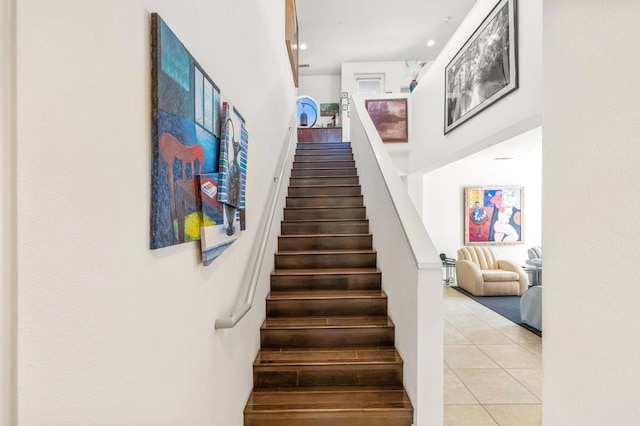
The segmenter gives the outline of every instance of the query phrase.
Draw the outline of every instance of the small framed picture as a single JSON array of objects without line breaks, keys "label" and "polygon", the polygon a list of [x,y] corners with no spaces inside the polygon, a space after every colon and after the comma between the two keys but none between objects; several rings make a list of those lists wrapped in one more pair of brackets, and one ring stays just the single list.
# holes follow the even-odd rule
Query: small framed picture
[{"label": "small framed picture", "polygon": [[343,111],[347,111],[348,109],[348,104],[342,104],[342,109]]},{"label": "small framed picture", "polygon": [[342,92],[341,94],[341,98],[348,98],[348,92]]}]

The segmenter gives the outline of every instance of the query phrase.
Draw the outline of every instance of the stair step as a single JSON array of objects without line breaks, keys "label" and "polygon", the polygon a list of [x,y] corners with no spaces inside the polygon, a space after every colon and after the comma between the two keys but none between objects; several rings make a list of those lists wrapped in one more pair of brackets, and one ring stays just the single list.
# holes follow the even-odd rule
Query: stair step
[{"label": "stair step", "polygon": [[318,350],[290,349],[262,349],[258,354],[254,363],[254,386],[258,387],[275,386],[297,386],[301,387],[314,386],[345,386],[358,385],[362,386],[401,385],[403,362],[395,348],[364,347],[362,348],[334,348]]},{"label": "stair step", "polygon": [[322,152],[304,153],[296,153],[294,156],[294,161],[352,161],[354,158],[352,153],[348,152],[343,153],[339,153],[327,151],[320,151]]},{"label": "stair step", "polygon": [[299,149],[326,149],[328,150],[336,148],[339,149],[351,149],[351,142],[329,142],[331,143],[325,142],[300,142],[295,146]]},{"label": "stair step", "polygon": [[359,180],[358,176],[320,176],[318,177],[299,178],[293,177],[290,178],[290,185],[293,186],[316,185],[342,185],[346,184],[357,185],[359,184]]},{"label": "stair step", "polygon": [[286,207],[336,207],[340,206],[345,207],[360,207],[364,205],[363,196],[361,195],[347,195],[343,196],[286,196]]},{"label": "stair step", "polygon": [[337,317],[300,317],[266,318],[261,328],[261,348],[316,348],[339,347],[384,346],[394,346],[394,325],[387,316],[343,317]]},{"label": "stair step", "polygon": [[369,223],[367,219],[322,219],[320,220],[286,220],[281,222],[281,235],[287,235],[314,234],[369,234]]},{"label": "stair step", "polygon": [[336,235],[326,234],[302,234],[300,235],[282,235],[278,237],[278,250],[285,251],[308,250],[322,250],[345,249],[372,249],[372,234],[340,234]]},{"label": "stair step", "polygon": [[341,315],[368,316],[376,316],[387,315],[387,296],[380,290],[354,290],[348,291],[342,290],[326,291],[319,291],[272,292],[267,299],[267,317],[279,317],[288,316],[292,317],[309,316],[337,316]]},{"label": "stair step", "polygon": [[355,167],[355,161],[346,161],[344,160],[340,161],[327,160],[323,161],[293,161],[293,169],[308,169],[323,168],[334,169],[351,168]]},{"label": "stair step", "polygon": [[245,426],[382,426],[411,426],[413,422],[413,411],[411,403],[403,387],[399,385],[387,386],[342,386],[301,388],[295,387],[256,388],[250,396],[244,412],[244,422]]},{"label": "stair step", "polygon": [[337,169],[331,168],[321,168],[299,169],[291,169],[291,177],[317,177],[340,176],[357,176],[357,169],[354,167],[350,168],[341,168]]},{"label": "stair step", "polygon": [[317,185],[295,186],[289,186],[288,195],[293,196],[305,196],[328,195],[361,195],[361,185],[341,184],[339,185]]},{"label": "stair step", "polygon": [[366,210],[364,206],[360,207],[329,207],[307,208],[294,208],[292,207],[284,209],[284,220],[301,220],[324,219],[366,219]]},{"label": "stair step", "polygon": [[296,291],[319,290],[379,290],[381,287],[381,274],[379,270],[374,268],[335,268],[322,270],[308,269],[300,269],[276,270],[271,273],[271,291]]},{"label": "stair step", "polygon": [[336,250],[326,251],[314,250],[312,251],[295,251],[279,252],[275,254],[275,269],[296,269],[315,268],[319,269],[330,268],[357,268],[361,267],[368,268],[376,268],[376,252],[372,250]]}]

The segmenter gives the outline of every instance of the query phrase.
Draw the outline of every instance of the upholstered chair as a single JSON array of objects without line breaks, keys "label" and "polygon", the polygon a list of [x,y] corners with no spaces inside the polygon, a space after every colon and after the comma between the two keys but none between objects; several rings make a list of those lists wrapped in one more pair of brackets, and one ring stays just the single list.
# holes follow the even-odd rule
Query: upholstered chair
[{"label": "upholstered chair", "polygon": [[492,248],[483,246],[465,246],[458,250],[458,259],[456,263],[457,285],[476,296],[504,296],[521,295],[527,290],[529,283],[527,275],[522,267],[515,262],[497,258]]}]

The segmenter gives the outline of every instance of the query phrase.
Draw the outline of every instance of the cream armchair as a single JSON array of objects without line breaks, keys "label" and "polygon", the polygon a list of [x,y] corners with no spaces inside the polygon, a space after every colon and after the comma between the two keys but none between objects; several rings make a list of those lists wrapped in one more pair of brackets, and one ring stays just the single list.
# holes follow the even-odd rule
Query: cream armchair
[{"label": "cream armchair", "polygon": [[521,266],[514,262],[507,260],[498,260],[493,250],[489,247],[466,246],[458,250],[458,259],[456,263],[456,274],[458,286],[477,296],[506,296],[521,295],[527,290],[529,282],[526,274]]}]

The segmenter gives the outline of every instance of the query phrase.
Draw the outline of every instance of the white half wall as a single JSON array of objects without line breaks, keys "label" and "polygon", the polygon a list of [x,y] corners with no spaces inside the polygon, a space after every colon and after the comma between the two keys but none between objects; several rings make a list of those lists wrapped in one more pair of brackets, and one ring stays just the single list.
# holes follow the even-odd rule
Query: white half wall
[{"label": "white half wall", "polygon": [[544,344],[543,415],[544,425],[636,425],[640,416],[640,368],[640,340],[638,334],[640,287],[636,282],[640,252],[640,222],[637,215],[640,210],[640,155],[638,110],[640,66],[637,44],[640,37],[640,3],[635,1],[599,2],[583,2],[575,0],[545,0],[544,5],[544,65],[543,192],[544,287],[543,302]]},{"label": "white half wall", "polygon": [[497,3],[497,0],[479,0],[475,5],[437,58],[424,73],[420,83],[412,94],[413,102],[413,134],[420,142],[412,151],[409,167],[409,173],[430,171],[541,125],[542,101],[542,0],[532,0],[518,1],[518,64],[519,88],[444,136],[445,69],[447,65]]},{"label": "white half wall", "polygon": [[[241,2],[149,0],[63,1],[17,0],[17,156],[18,384],[18,417],[20,425],[243,425],[242,412],[252,386],[252,363],[259,347],[259,327],[264,317],[264,298],[268,290],[268,274],[274,265],[266,260],[252,311],[232,330],[213,330],[216,318],[227,316],[244,296],[243,280],[277,162],[295,107],[296,93],[283,37],[284,1]],[[249,136],[247,196],[247,232],[208,268],[200,265],[200,243],[189,243],[152,251],[149,247],[149,223],[151,172],[151,12],[158,12],[247,121]],[[272,259],[275,236],[265,257]]]},{"label": "white half wall", "polygon": [[[452,163],[424,175],[423,196],[423,221],[439,253],[446,253],[448,257],[457,258],[457,250],[464,245],[464,188],[472,186],[518,185],[524,187],[524,245],[492,246],[499,258],[510,259],[522,264],[527,258],[527,247],[541,245],[542,223],[542,182],[541,177],[542,171],[541,156],[542,132],[540,127],[496,146],[486,151]],[[508,152],[516,150],[512,160],[494,160],[493,152]],[[524,145],[528,148],[521,150]]]}]

